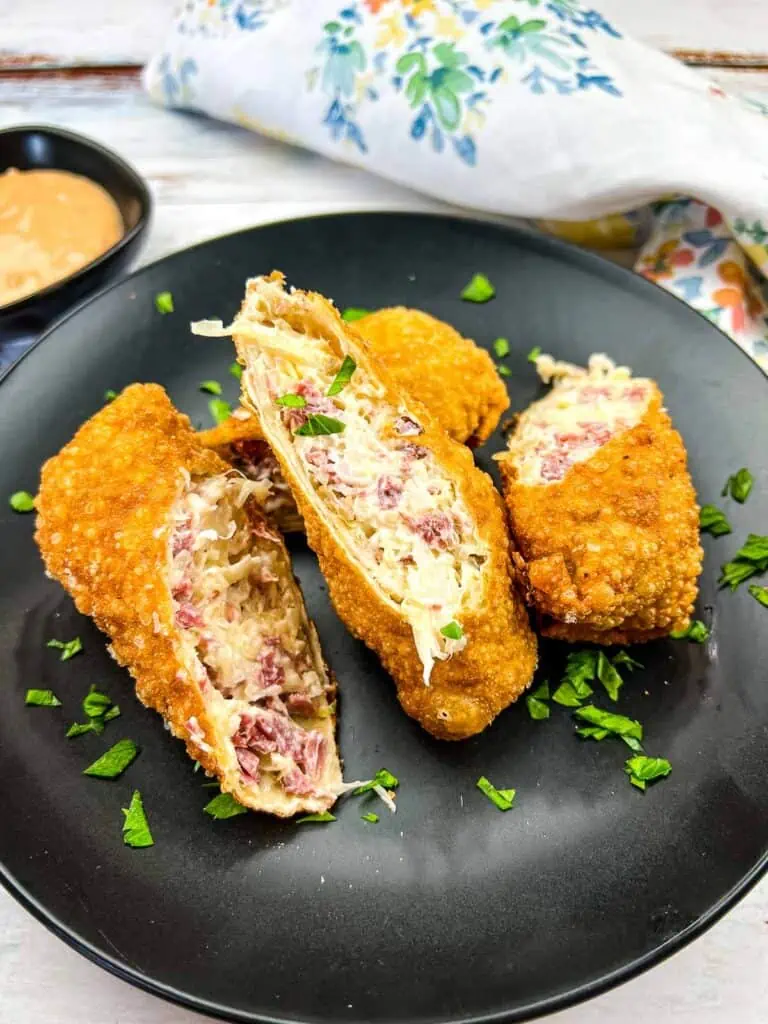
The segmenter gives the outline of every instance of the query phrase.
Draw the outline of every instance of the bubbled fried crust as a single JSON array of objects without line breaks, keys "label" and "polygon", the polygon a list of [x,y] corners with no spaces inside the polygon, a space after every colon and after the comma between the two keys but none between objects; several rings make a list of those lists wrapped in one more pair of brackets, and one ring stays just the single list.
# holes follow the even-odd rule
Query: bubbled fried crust
[{"label": "bubbled fried crust", "polygon": [[360,319],[355,324],[376,357],[387,369],[395,385],[422,402],[448,434],[456,441],[476,446],[486,441],[496,428],[502,414],[509,406],[509,396],[489,354],[448,324],[422,311],[401,307],[380,309]]},{"label": "bubbled fried crust", "polygon": [[499,460],[511,527],[527,577],[529,601],[537,611],[543,634],[563,640],[604,644],[641,642],[687,628],[694,607],[703,554],[699,541],[699,512],[682,439],[662,406],[662,396],[655,384],[648,407],[640,423],[608,441],[588,460],[575,464],[560,482],[541,485],[518,484],[512,458],[502,455]]},{"label": "bubbled fried crust", "polygon": [[[286,817],[300,810],[324,810],[331,799],[298,798],[284,793],[262,797],[243,784],[234,753],[224,749],[222,730],[209,715],[198,686],[181,656],[169,584],[169,534],[173,527],[171,513],[185,486],[184,470],[192,476],[216,475],[230,468],[215,453],[200,446],[188,418],[176,411],[160,385],[135,383],[83,425],[70,443],[44,465],[36,505],[38,514],[35,537],[50,575],[57,579],[72,596],[79,611],[90,616],[111,639],[111,654],[133,675],[139,700],[161,714],[177,737],[185,741],[187,752],[244,805]],[[212,750],[198,745],[186,726],[195,717],[205,744]],[[330,721],[331,742],[335,723]]]},{"label": "bubbled fried crust", "polygon": [[224,421],[212,428],[198,432],[196,436],[199,444],[205,448],[211,449],[228,461],[230,454],[230,446],[237,441],[261,440],[263,436],[257,417],[246,410],[234,410],[238,415],[230,415]]},{"label": "bubbled fried crust", "polygon": [[[278,442],[279,429],[272,438],[268,422],[262,424],[304,518],[309,544],[317,554],[336,611],[349,630],[377,653],[396,684],[399,699],[404,710],[437,738],[459,740],[479,733],[529,686],[537,661],[537,646],[522,599],[512,585],[509,545],[502,502],[489,477],[475,466],[470,450],[450,439],[420,402],[404,397],[400,388],[367,349],[354,329],[342,321],[333,305],[318,294],[295,292],[285,296],[277,315],[288,319],[294,328],[343,338],[356,363],[380,381],[385,393],[383,399],[395,408],[406,406],[409,414],[425,428],[418,438],[419,445],[428,446],[449,477],[453,479],[490,554],[484,571],[484,591],[474,607],[461,612],[461,622],[468,641],[464,649],[445,661],[436,661],[428,687],[423,681],[423,667],[414,644],[412,630],[403,616],[384,598],[340,540],[330,513],[309,499],[309,491]],[[248,350],[256,343],[248,337],[235,335],[239,357],[248,365]],[[245,391],[244,401],[255,410],[258,399]],[[250,374],[243,375],[244,389],[252,386]],[[259,280],[248,283],[249,290],[259,287]],[[282,281],[281,275],[272,275],[271,280]]]}]

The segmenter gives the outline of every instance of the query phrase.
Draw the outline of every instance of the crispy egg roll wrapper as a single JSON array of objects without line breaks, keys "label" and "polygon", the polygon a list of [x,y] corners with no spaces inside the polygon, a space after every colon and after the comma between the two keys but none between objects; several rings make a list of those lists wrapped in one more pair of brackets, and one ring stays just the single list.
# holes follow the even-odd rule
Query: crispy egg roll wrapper
[{"label": "crispy egg roll wrapper", "polygon": [[245,806],[285,817],[300,811],[322,811],[333,803],[342,780],[335,742],[335,718],[329,703],[335,692],[323,662],[314,628],[309,621],[281,538],[268,528],[253,496],[242,507],[252,535],[252,549],[278,579],[282,599],[296,606],[302,642],[324,689],[317,703],[318,715],[306,724],[321,735],[325,758],[314,794],[286,793],[273,772],[262,772],[258,785],[243,775],[231,735],[243,703],[226,701],[209,679],[189,642],[189,633],[179,625],[180,608],[171,593],[172,541],[176,544],[175,511],[194,481],[217,481],[225,474],[223,485],[253,487],[198,442],[187,417],[177,412],[159,385],[132,385],[83,425],[70,443],[44,465],[38,498],[36,538],[49,574],[61,582],[82,614],[90,615],[111,641],[110,652],[132,675],[140,701],[162,714],[172,733],[186,743],[187,752]]}]

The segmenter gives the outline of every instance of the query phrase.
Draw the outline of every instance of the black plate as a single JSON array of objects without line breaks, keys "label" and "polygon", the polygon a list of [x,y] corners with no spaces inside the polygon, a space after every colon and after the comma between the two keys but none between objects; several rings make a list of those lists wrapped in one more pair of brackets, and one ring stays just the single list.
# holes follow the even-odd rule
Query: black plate
[{"label": "black plate", "polygon": [[139,174],[116,154],[87,137],[51,126],[18,126],[0,130],[0,173],[12,167],[22,170],[55,169],[82,175],[102,186],[112,197],[122,216],[125,233],[117,243],[96,259],[66,278],[0,309],[0,367],[17,357],[33,335],[37,334],[57,316],[68,310],[80,299],[107,283],[135,256],[149,222],[152,202],[148,187]]},{"label": "black plate", "polygon": [[[635,652],[646,665],[626,684],[619,710],[643,720],[648,753],[670,757],[674,774],[644,794],[630,787],[622,768],[628,750],[618,741],[577,741],[569,712],[556,706],[549,722],[531,722],[523,705],[507,710],[484,735],[457,745],[435,742],[399,711],[392,684],[372,656],[339,625],[312,557],[300,540],[292,545],[309,606],[342,689],[341,742],[348,778],[363,778],[384,764],[402,778],[397,815],[370,826],[359,818],[370,806],[357,798],[342,803],[335,825],[299,825],[249,816],[216,823],[201,812],[211,793],[156,715],[137,705],[129,678],[106,655],[104,639],[43,572],[32,540],[33,518],[1,511],[4,572],[0,576],[0,851],[6,885],[23,903],[76,948],[120,976],[178,1002],[237,1020],[377,1021],[520,1020],[598,992],[657,961],[717,918],[761,875],[768,847],[768,636],[766,612],[746,591],[717,593],[717,566],[768,522],[768,389],[764,376],[726,337],[674,299],[630,273],[557,242],[485,224],[426,216],[365,214],[291,221],[226,237],[170,257],[115,286],[59,325],[12,371],[0,390],[0,494],[36,486],[38,468],[102,402],[103,391],[138,380],[160,381],[197,422],[210,422],[198,382],[217,377],[234,397],[230,342],[190,337],[190,319],[234,313],[246,276],[281,267],[293,283],[332,295],[341,304],[373,308],[398,303],[424,307],[487,345],[500,334],[509,338],[512,406],[520,409],[540,391],[525,355],[534,344],[577,362],[600,350],[659,380],[688,447],[701,500],[717,501],[726,476],[745,464],[756,474],[756,488],[745,507],[728,504],[735,534],[706,544],[700,616],[715,623],[710,645],[660,641]],[[124,714],[102,737],[63,738],[91,682],[118,698]],[[119,782],[102,782],[78,774],[99,752],[124,735],[139,741],[143,754]],[[121,845],[121,812],[134,788],[142,790],[155,835],[155,848],[136,851]],[[516,809],[501,814],[474,787],[479,774],[519,791]],[[458,292],[478,269],[493,279],[499,296],[486,306],[461,303]],[[29,686],[53,687],[65,703],[62,710],[24,708],[23,691]],[[86,652],[63,665],[44,641],[81,634]],[[542,674],[557,679],[565,649],[544,645]],[[177,313],[160,317],[152,299],[161,289],[173,291]],[[502,442],[498,435],[477,457],[484,468]]]}]

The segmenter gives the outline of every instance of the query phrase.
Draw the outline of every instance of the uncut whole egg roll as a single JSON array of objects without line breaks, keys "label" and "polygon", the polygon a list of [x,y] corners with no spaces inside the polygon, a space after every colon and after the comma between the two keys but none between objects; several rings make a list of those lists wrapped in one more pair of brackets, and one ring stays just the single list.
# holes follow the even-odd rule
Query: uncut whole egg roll
[{"label": "uncut whole egg roll", "polygon": [[555,380],[551,392],[520,415],[506,451],[498,458],[513,536],[527,576],[529,600],[538,615],[542,633],[562,640],[606,644],[640,642],[688,628],[697,593],[703,553],[699,541],[699,512],[682,439],[673,426],[655,381],[633,377],[626,367],[617,367],[604,356],[592,356],[587,370],[541,356],[536,367],[545,380]]},{"label": "uncut whole egg roll", "polygon": [[176,411],[160,386],[134,384],[84,424],[71,442],[43,466],[36,537],[48,571],[70,592],[80,613],[90,615],[111,640],[110,652],[133,676],[140,701],[161,713],[174,735],[185,741],[188,753],[246,807],[283,816],[331,807],[343,786],[335,740],[334,691],[281,538],[268,526],[258,506],[262,484],[247,480],[199,444],[187,418]]},{"label": "uncut whole egg roll", "polygon": [[[372,352],[388,370],[395,385],[422,402],[450,437],[473,448],[484,443],[496,428],[502,413],[510,406],[507,391],[488,353],[446,323],[420,310],[394,307],[376,311],[357,320],[357,327]],[[199,434],[199,440],[250,477],[271,482],[271,492],[263,506],[268,518],[284,532],[302,532],[303,524],[290,491],[268,446],[263,439],[258,419],[241,408],[221,424]]]},{"label": "uncut whole egg roll", "polygon": [[375,651],[395,681],[402,707],[436,737],[459,740],[479,732],[529,685],[536,661],[536,645],[522,601],[513,588],[502,502],[488,476],[475,467],[470,451],[447,437],[423,405],[396,388],[382,366],[370,355],[356,330],[343,322],[332,304],[317,294],[285,290],[282,274],[249,280],[242,309],[230,328],[213,321],[195,325],[198,333],[232,334],[245,371],[242,380],[244,400],[258,415],[264,434],[290,485],[338,613],[351,632]]}]

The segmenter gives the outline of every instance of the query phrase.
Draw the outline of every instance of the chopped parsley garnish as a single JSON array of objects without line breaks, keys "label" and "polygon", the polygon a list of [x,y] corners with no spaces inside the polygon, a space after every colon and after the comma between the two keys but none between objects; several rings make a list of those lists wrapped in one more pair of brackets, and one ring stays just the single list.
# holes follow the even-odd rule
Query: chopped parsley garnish
[{"label": "chopped parsley garnish", "polygon": [[345,322],[353,322],[361,319],[370,314],[370,310],[364,308],[354,307],[349,307],[342,311],[341,316]]},{"label": "chopped parsley garnish", "polygon": [[510,351],[510,347],[508,339],[500,337],[493,341],[493,349],[497,358],[503,358],[509,355]]},{"label": "chopped parsley garnish", "polygon": [[588,705],[576,709],[575,716],[598,728],[597,731],[585,729],[576,730],[580,735],[586,738],[602,739],[608,733],[620,736],[633,750],[642,751],[641,743],[643,736],[643,731],[641,723],[628,717],[603,710],[593,705]]},{"label": "chopped parsley garnish", "polygon": [[172,293],[166,290],[155,295],[155,305],[158,312],[162,314],[174,313],[174,305]]},{"label": "chopped parsley garnish", "polygon": [[735,590],[745,580],[768,569],[768,536],[762,535],[749,534],[747,541],[737,552],[733,560],[724,564],[721,569],[720,586],[730,586],[731,590]]},{"label": "chopped parsley garnish", "polygon": [[330,397],[337,395],[343,390],[350,381],[353,374],[356,368],[356,363],[349,355],[345,355],[341,365],[326,393]]},{"label": "chopped parsley garnish", "polygon": [[506,365],[498,364],[497,363],[496,368],[499,375],[506,378],[512,376],[512,371]]},{"label": "chopped parsley garnish", "polygon": [[597,672],[598,656],[597,652],[590,650],[583,650],[568,655],[563,681],[554,693],[552,699],[563,706],[572,707],[577,707],[593,693],[593,688],[588,684],[595,679]]},{"label": "chopped parsley garnish", "polygon": [[122,811],[125,817],[123,824],[123,840],[125,845],[135,848],[145,848],[154,845],[154,841],[149,826],[140,792],[134,791],[128,808],[123,808]]},{"label": "chopped parsley garnish", "polygon": [[233,362],[229,367],[229,372],[235,379],[240,380],[243,374],[243,367],[237,362]]},{"label": "chopped parsley garnish", "polygon": [[92,764],[84,770],[83,774],[102,779],[113,779],[119,777],[133,761],[139,752],[135,743],[129,739],[123,739],[114,745]]},{"label": "chopped parsley garnish", "polygon": [[749,586],[748,590],[751,596],[763,606],[768,607],[768,587],[760,586],[754,584]]},{"label": "chopped parsley garnish", "polygon": [[531,349],[527,356],[527,360],[532,363],[535,364],[537,360],[542,354],[542,350],[540,346],[536,346]]},{"label": "chopped parsley garnish", "polygon": [[116,399],[118,394],[115,390],[111,389],[107,389],[104,393],[104,401],[107,403],[111,402]]},{"label": "chopped parsley garnish", "polygon": [[69,728],[66,734],[66,738],[73,738],[86,733],[93,732],[100,734],[103,730],[103,726],[100,720],[93,720],[86,723],[73,723]]},{"label": "chopped parsley garnish", "polygon": [[343,432],[345,428],[345,424],[339,420],[323,414],[317,413],[308,415],[305,423],[295,431],[295,435],[306,436],[314,436],[329,435]]},{"label": "chopped parsley garnish", "polygon": [[464,635],[463,629],[459,623],[455,621],[451,621],[445,626],[440,629],[440,634],[449,639],[456,640],[460,640]]},{"label": "chopped parsley garnish", "polygon": [[199,390],[208,393],[218,396],[222,395],[222,386],[217,380],[207,380],[200,383]]},{"label": "chopped parsley garnish", "polygon": [[625,650],[621,650],[613,657],[613,665],[616,666],[623,665],[630,671],[643,668],[643,664],[631,657]]},{"label": "chopped parsley garnish", "polygon": [[589,726],[587,727],[581,727],[576,730],[578,735],[584,738],[592,738],[598,741],[605,739],[610,734],[608,730],[603,728]]},{"label": "chopped parsley garnish", "polygon": [[477,303],[484,303],[495,297],[495,288],[484,274],[480,273],[475,273],[471,279],[461,292],[460,296],[462,300]]},{"label": "chopped parsley garnish", "polygon": [[628,759],[625,764],[625,771],[628,775],[630,783],[641,790],[645,791],[647,783],[668,776],[672,769],[671,763],[665,758],[657,758],[640,755]]},{"label": "chopped parsley garnish", "polygon": [[751,472],[746,468],[741,468],[736,473],[731,475],[727,480],[720,495],[724,497],[730,493],[731,497],[738,502],[743,504],[747,499],[752,489],[754,482]]},{"label": "chopped parsley garnish", "polygon": [[276,404],[288,408],[304,408],[307,404],[306,398],[301,395],[293,393],[288,393],[281,396],[276,399]]},{"label": "chopped parsley garnish", "polygon": [[328,811],[322,811],[324,812],[313,813],[296,819],[296,823],[319,822],[332,822],[337,820],[333,814]]},{"label": "chopped parsley garnish", "polygon": [[357,796],[373,790],[375,786],[380,786],[385,789],[392,790],[397,789],[399,785],[399,779],[386,769],[380,769],[375,773],[374,777],[361,785],[354,790],[354,795]]},{"label": "chopped parsley garnish", "polygon": [[83,701],[83,711],[88,718],[103,718],[107,711],[112,705],[111,699],[105,694],[96,690],[94,686],[92,686]]},{"label": "chopped parsley garnish", "polygon": [[548,681],[544,681],[530,694],[526,696],[526,707],[531,718],[535,720],[544,720],[550,718],[550,706],[546,703],[550,698],[550,689]]},{"label": "chopped parsley garnish", "polygon": [[232,411],[230,403],[220,398],[216,397],[209,400],[208,405],[209,411],[212,418],[217,425],[221,424],[230,417]]},{"label": "chopped parsley garnish", "polygon": [[375,823],[379,822],[379,815],[373,812],[369,812],[361,816],[361,819],[369,823]]},{"label": "chopped parsley garnish", "polygon": [[216,820],[223,820],[247,813],[248,809],[237,801],[230,793],[220,793],[204,806],[204,812],[208,814]]},{"label": "chopped parsley garnish", "polygon": [[477,788],[501,811],[507,811],[513,807],[516,789],[497,789],[485,776],[481,776],[476,783]]},{"label": "chopped parsley garnish", "polygon": [[599,651],[597,659],[597,676],[610,698],[614,701],[618,700],[619,692],[623,684],[623,680],[614,666],[602,651]]},{"label": "chopped parsley garnish", "polygon": [[45,646],[61,650],[60,661],[67,661],[83,650],[82,642],[79,636],[70,641],[64,642],[54,639],[49,640]]},{"label": "chopped parsley garnish", "polygon": [[725,515],[717,506],[711,504],[707,504],[701,507],[700,514],[700,531],[707,532],[716,537],[732,533],[731,527]]},{"label": "chopped parsley garnish", "polygon": [[672,639],[686,639],[692,642],[702,644],[706,642],[710,635],[710,631],[706,625],[700,620],[693,620],[687,629],[680,631],[676,631],[669,634]]},{"label": "chopped parsley garnish", "polygon": [[25,704],[30,706],[49,707],[57,707],[61,706],[61,702],[51,690],[39,689],[28,689],[25,698]]},{"label": "chopped parsley garnish", "polygon": [[34,496],[26,491],[19,491],[12,494],[9,499],[9,505],[16,513],[26,513],[34,511]]}]

